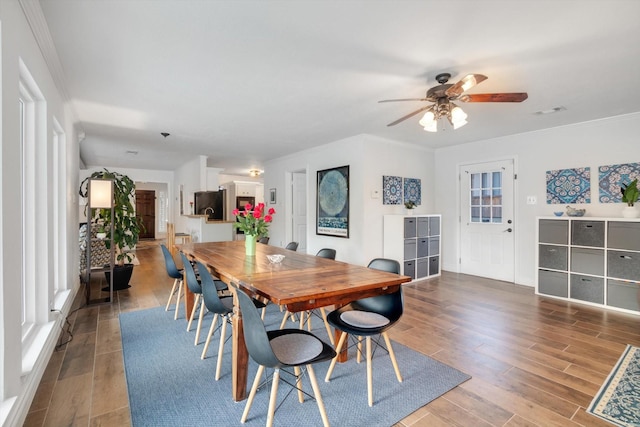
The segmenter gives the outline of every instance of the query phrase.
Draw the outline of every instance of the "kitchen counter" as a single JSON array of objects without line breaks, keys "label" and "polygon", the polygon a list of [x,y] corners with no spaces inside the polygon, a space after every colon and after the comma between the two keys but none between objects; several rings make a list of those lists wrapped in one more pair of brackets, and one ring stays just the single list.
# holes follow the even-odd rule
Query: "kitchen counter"
[{"label": "kitchen counter", "polygon": [[233,240],[233,221],[209,220],[207,215],[184,215],[187,219],[188,217],[187,228],[192,236],[193,242],[206,242],[229,241]]}]

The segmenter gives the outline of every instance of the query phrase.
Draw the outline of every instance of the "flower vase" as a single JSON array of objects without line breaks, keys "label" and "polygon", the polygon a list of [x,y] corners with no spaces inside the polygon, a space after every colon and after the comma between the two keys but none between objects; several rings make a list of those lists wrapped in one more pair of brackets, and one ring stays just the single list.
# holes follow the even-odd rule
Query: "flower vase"
[{"label": "flower vase", "polygon": [[245,254],[248,256],[253,256],[255,255],[256,247],[256,236],[254,235],[245,235]]}]

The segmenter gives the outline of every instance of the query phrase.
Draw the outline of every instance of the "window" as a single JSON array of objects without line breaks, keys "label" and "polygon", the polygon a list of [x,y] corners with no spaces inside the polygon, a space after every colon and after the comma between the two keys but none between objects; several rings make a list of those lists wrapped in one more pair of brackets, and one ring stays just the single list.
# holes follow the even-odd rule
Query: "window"
[{"label": "window", "polygon": [[471,222],[476,223],[502,223],[502,171],[489,172],[475,173],[470,175],[470,196]]},{"label": "window", "polygon": [[47,285],[52,284],[50,251],[55,249],[50,245],[49,214],[52,207],[51,200],[51,185],[49,181],[48,156],[50,151],[47,146],[46,119],[46,104],[42,94],[24,63],[19,61],[19,96],[18,103],[20,111],[20,147],[21,157],[20,161],[21,217],[22,250],[21,275],[21,314],[23,343],[29,342],[31,332],[35,331],[37,324],[48,321],[49,315],[48,299],[51,293]]}]

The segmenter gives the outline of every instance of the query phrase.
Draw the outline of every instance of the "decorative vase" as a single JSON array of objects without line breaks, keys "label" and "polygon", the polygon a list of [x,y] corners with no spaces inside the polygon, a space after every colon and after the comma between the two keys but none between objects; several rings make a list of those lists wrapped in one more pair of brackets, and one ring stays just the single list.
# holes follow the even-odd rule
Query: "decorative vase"
[{"label": "decorative vase", "polygon": [[245,254],[248,256],[253,256],[255,255],[256,247],[256,236],[254,235],[245,235]]},{"label": "decorative vase", "polygon": [[640,212],[638,210],[635,205],[633,206],[625,206],[622,211],[622,216],[625,218],[636,218],[638,217]]}]

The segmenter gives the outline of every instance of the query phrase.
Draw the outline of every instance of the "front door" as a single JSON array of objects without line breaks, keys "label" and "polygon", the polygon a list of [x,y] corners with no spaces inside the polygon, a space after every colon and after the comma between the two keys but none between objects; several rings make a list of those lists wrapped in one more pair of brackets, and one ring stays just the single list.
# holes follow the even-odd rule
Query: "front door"
[{"label": "front door", "polygon": [[135,190],[136,200],[136,216],[143,225],[143,229],[139,236],[142,239],[146,238],[151,239],[155,239],[155,191],[151,190]]},{"label": "front door", "polygon": [[514,249],[515,228],[513,223],[514,213],[514,161],[510,159],[495,162],[465,165],[461,165],[459,169],[461,198],[460,203],[460,272],[462,273],[511,282],[515,282]]}]

